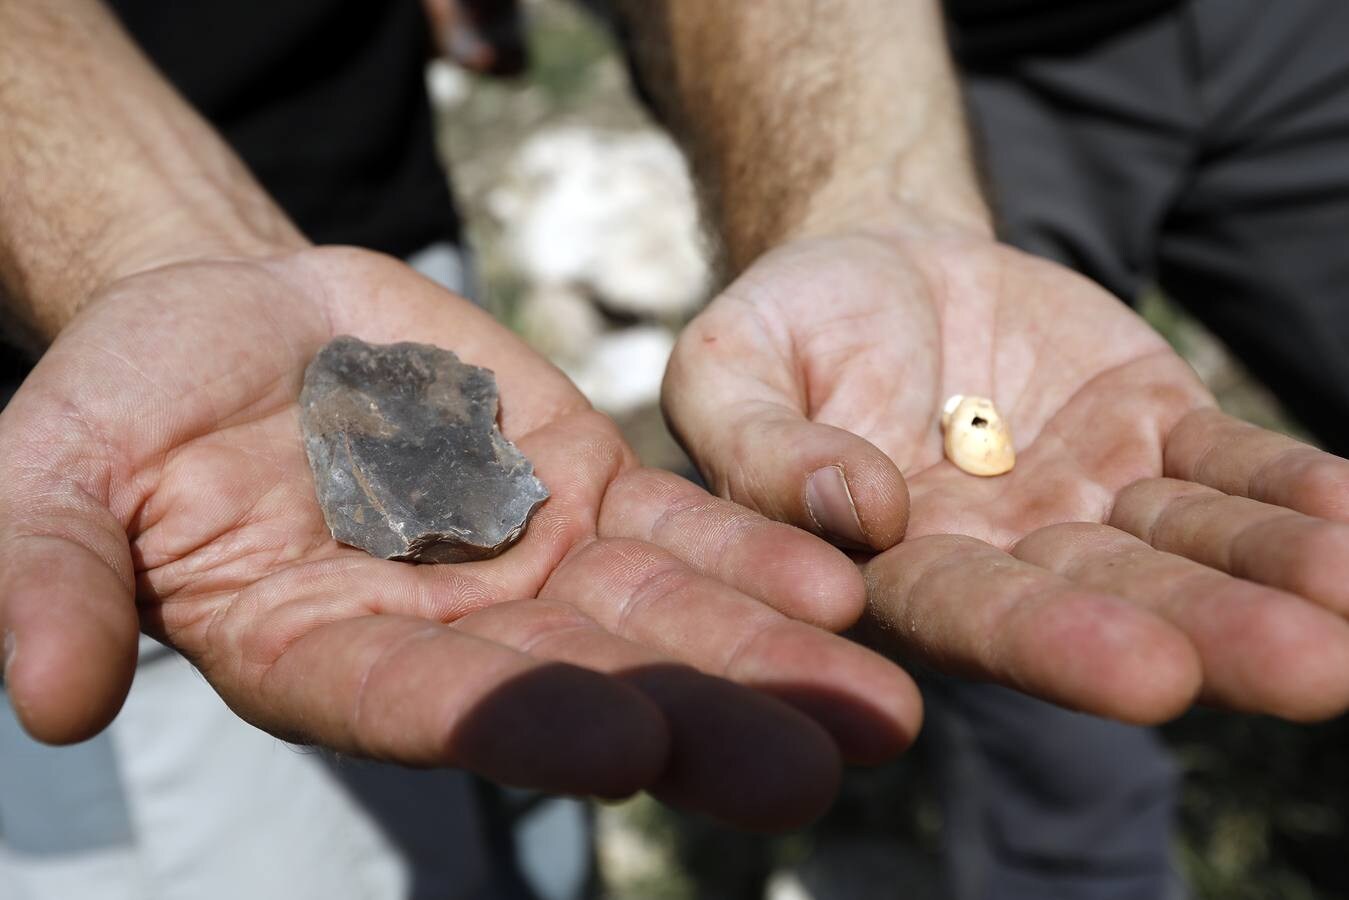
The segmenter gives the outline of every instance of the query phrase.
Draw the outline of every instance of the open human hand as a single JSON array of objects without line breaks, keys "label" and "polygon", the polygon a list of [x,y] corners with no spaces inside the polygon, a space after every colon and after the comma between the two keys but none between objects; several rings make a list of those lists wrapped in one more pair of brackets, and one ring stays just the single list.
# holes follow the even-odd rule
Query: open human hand
[{"label": "open human hand", "polygon": [[[667,374],[663,399],[676,432],[718,493],[766,514],[877,554],[866,563],[870,616],[892,650],[948,672],[1001,682],[1071,707],[1141,723],[1170,718],[1197,699],[1233,709],[1307,720],[1333,716],[1349,703],[1349,462],[1222,414],[1190,368],[1139,317],[1085,278],[972,233],[858,232],[789,243],[762,258],[684,331]],[[939,421],[944,401],[953,394],[990,396],[1009,423],[1018,455],[1014,471],[995,478],[972,477],[944,459]]]},{"label": "open human hand", "polygon": [[[891,663],[818,627],[845,628],[863,611],[863,580],[843,554],[810,536],[754,515],[670,475],[640,468],[610,421],[593,411],[564,377],[488,316],[385,256],[347,249],[306,249],[277,259],[185,262],[125,278],[104,289],[60,335],[0,419],[0,625],[6,636],[5,686],[25,727],[46,741],[74,741],[97,731],[113,717],[132,679],[138,626],[184,653],[239,715],[276,734],[407,765],[457,765],[503,782],[565,792],[618,796],[646,787],[665,800],[750,826],[790,826],[815,816],[832,798],[841,758],[878,761],[900,751],[918,727],[920,708],[914,685]],[[341,332],[379,343],[408,340],[437,344],[497,373],[503,432],[530,457],[552,494],[515,547],[496,559],[459,565],[417,566],[378,559],[333,541],[324,523],[300,437],[297,400],[305,367],[320,347]]]}]

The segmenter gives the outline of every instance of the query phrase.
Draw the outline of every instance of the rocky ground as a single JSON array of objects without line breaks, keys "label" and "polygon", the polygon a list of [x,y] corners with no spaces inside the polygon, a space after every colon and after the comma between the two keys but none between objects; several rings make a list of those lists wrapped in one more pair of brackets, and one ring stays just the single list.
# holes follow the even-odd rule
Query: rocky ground
[{"label": "rocky ground", "polygon": [[[509,84],[471,78],[446,66],[433,69],[429,81],[443,115],[442,147],[452,163],[490,307],[568,372],[598,405],[616,415],[646,462],[676,469],[687,463],[664,429],[656,403],[659,378],[678,328],[704,301],[710,281],[686,173],[679,155],[630,99],[625,73],[600,27],[557,0],[532,2],[534,67],[529,78]],[[761,897],[771,900],[845,900],[905,896],[922,900],[944,896],[936,864],[941,828],[920,744],[909,758],[887,768],[853,774],[831,815],[808,831],[777,838],[748,837],[672,813],[645,797],[599,810],[599,862],[606,897],[636,900]],[[1199,711],[1164,730],[1187,774],[1177,853],[1196,897],[1235,900],[1276,897],[1303,900],[1349,896],[1349,866],[1344,865],[1349,778],[1340,762],[1347,727],[1341,722],[1310,728]],[[1250,379],[1211,336],[1158,294],[1143,303],[1143,313],[1182,351],[1230,411],[1264,425],[1297,432],[1266,391]]]}]

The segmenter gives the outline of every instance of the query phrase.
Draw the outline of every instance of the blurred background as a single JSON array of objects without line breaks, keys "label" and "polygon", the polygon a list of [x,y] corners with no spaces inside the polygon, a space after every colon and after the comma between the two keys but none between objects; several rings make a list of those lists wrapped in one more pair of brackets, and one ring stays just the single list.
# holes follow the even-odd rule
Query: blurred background
[{"label": "blurred background", "polygon": [[[615,417],[646,464],[679,470],[689,465],[665,429],[658,407],[660,379],[676,332],[706,301],[711,281],[688,174],[679,152],[633,100],[623,64],[601,25],[562,0],[529,2],[531,70],[513,81],[480,78],[441,62],[430,67],[427,80],[440,117],[439,142],[456,175],[458,195],[478,261],[483,297],[494,313],[567,372],[599,407]],[[889,767],[851,773],[831,814],[809,830],[775,838],[747,836],[669,811],[647,797],[597,809],[598,865],[604,896],[626,900],[763,897],[769,900],[864,900],[902,896],[924,900],[944,897],[937,862],[942,820],[926,773],[922,738],[912,753]],[[1194,897],[1206,900],[1349,898],[1349,769],[1342,762],[1349,731],[1344,720],[1310,727],[1198,710],[1163,730],[1186,775],[1176,852]],[[1154,291],[1140,309],[1191,363],[1228,411],[1259,424],[1306,437],[1210,334]]]}]

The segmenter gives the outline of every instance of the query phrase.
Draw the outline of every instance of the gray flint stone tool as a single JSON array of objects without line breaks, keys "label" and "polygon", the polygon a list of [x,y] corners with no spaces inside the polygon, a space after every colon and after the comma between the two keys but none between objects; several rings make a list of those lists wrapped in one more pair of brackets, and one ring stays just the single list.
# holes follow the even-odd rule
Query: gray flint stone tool
[{"label": "gray flint stone tool", "polygon": [[550,495],[534,474],[531,462],[497,429],[498,391],[492,371],[463,363],[452,352],[419,343],[370,344],[350,336],[339,336],[324,347],[307,368],[300,400],[303,435],[324,518],[335,539],[387,559],[439,563],[461,562],[496,557],[522,535],[531,515]]}]

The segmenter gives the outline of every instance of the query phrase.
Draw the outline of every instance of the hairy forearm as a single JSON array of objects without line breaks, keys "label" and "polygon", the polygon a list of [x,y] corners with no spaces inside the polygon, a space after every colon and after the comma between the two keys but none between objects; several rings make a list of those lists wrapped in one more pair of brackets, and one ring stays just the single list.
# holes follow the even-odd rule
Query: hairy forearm
[{"label": "hairy forearm", "polygon": [[988,218],[972,163],[958,85],[947,53],[938,0],[775,0],[771,4],[714,0],[618,0],[637,71],[658,113],[687,149],[703,191],[705,208],[725,243],[728,264],[736,271],[782,239],[858,221],[903,217],[915,221],[988,230]]},{"label": "hairy forearm", "polygon": [[160,265],[202,256],[270,253],[304,241],[207,123],[197,116],[141,55],[109,12],[96,0],[0,0],[0,196],[0,315],[7,333],[39,350],[54,337],[93,291],[117,278]]}]

